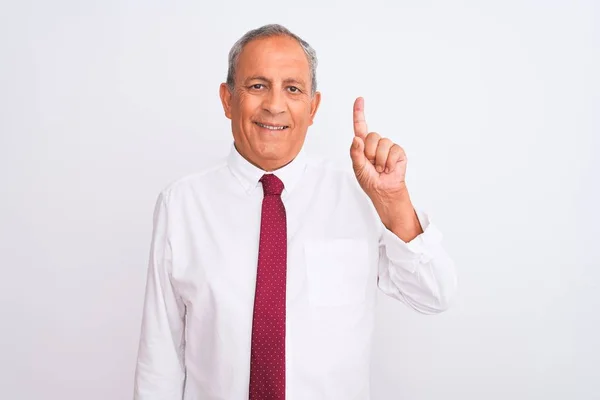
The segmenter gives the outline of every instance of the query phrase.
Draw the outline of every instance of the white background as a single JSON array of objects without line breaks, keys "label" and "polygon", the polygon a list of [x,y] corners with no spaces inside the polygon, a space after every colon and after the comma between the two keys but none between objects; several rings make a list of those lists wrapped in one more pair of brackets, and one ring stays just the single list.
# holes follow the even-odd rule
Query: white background
[{"label": "white background", "polygon": [[131,399],[154,202],[160,189],[176,178],[203,168],[227,153],[232,138],[218,98],[218,84],[225,79],[228,48],[246,31],[272,21],[284,24],[314,46],[319,57],[318,81],[324,100],[306,144],[312,154],[327,156],[349,165],[348,151],[352,138],[352,104],[356,96],[365,96],[368,127],[402,144],[409,156],[408,184],[416,204],[430,212],[445,235],[445,245],[457,263],[460,290],[451,310],[439,316],[423,316],[382,295],[378,310],[373,363],[373,399],[600,399],[600,188],[599,6],[591,1],[399,1],[385,7],[372,1],[288,5],[284,2],[118,1],[2,1],[0,8],[0,263],[0,399]]}]

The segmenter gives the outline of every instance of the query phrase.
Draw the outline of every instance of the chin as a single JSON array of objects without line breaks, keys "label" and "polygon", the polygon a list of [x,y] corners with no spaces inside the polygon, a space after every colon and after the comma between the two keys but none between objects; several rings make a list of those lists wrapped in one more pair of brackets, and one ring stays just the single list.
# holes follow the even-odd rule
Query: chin
[{"label": "chin", "polygon": [[288,152],[277,148],[277,146],[265,146],[256,154],[260,156],[260,157],[266,160],[277,160],[283,158]]},{"label": "chin", "polygon": [[293,157],[293,153],[290,148],[281,148],[278,146],[268,145],[264,146],[264,145],[259,147],[255,153],[256,157],[256,161],[263,169],[272,170],[277,169],[288,163]]}]

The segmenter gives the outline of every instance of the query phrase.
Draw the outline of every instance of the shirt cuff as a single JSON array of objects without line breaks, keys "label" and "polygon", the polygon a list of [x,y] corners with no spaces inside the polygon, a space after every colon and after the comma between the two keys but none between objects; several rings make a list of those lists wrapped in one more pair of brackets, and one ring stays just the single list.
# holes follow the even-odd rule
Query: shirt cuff
[{"label": "shirt cuff", "polygon": [[386,253],[390,261],[403,267],[412,273],[416,270],[419,265],[430,262],[433,258],[441,244],[442,238],[442,234],[434,224],[430,221],[430,217],[425,212],[417,211],[417,216],[421,225],[423,232],[411,241],[406,243],[395,234],[384,226],[383,238],[382,238]]}]

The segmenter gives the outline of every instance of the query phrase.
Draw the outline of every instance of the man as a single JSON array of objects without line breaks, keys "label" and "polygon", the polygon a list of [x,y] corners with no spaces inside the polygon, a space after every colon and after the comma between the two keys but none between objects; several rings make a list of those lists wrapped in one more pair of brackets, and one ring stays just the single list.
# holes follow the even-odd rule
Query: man
[{"label": "man", "polygon": [[135,399],[266,400],[369,399],[370,352],[377,288],[422,313],[435,314],[446,309],[457,286],[453,264],[440,243],[441,235],[424,214],[415,212],[405,182],[407,160],[402,147],[368,130],[364,116],[364,99],[358,98],[354,105],[354,136],[350,149],[353,170],[338,170],[327,163],[309,159],[302,150],[308,127],[312,124],[320,102],[320,93],[316,91],[316,55],[307,43],[279,25],[270,25],[249,32],[230,49],[228,81],[220,86],[220,94],[225,114],[230,119],[234,142],[228,157],[209,169],[173,182],[159,194],[156,210],[135,385]]}]

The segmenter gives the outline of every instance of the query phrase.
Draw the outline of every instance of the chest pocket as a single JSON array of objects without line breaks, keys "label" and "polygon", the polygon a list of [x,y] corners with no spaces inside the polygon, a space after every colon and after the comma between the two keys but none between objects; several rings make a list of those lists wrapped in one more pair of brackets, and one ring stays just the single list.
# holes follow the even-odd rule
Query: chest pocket
[{"label": "chest pocket", "polygon": [[307,274],[308,294],[310,304],[316,306],[339,306],[359,304],[365,301],[370,268],[369,261],[368,244],[364,241],[353,239],[332,239],[334,240],[314,241],[305,243],[304,248]]}]

